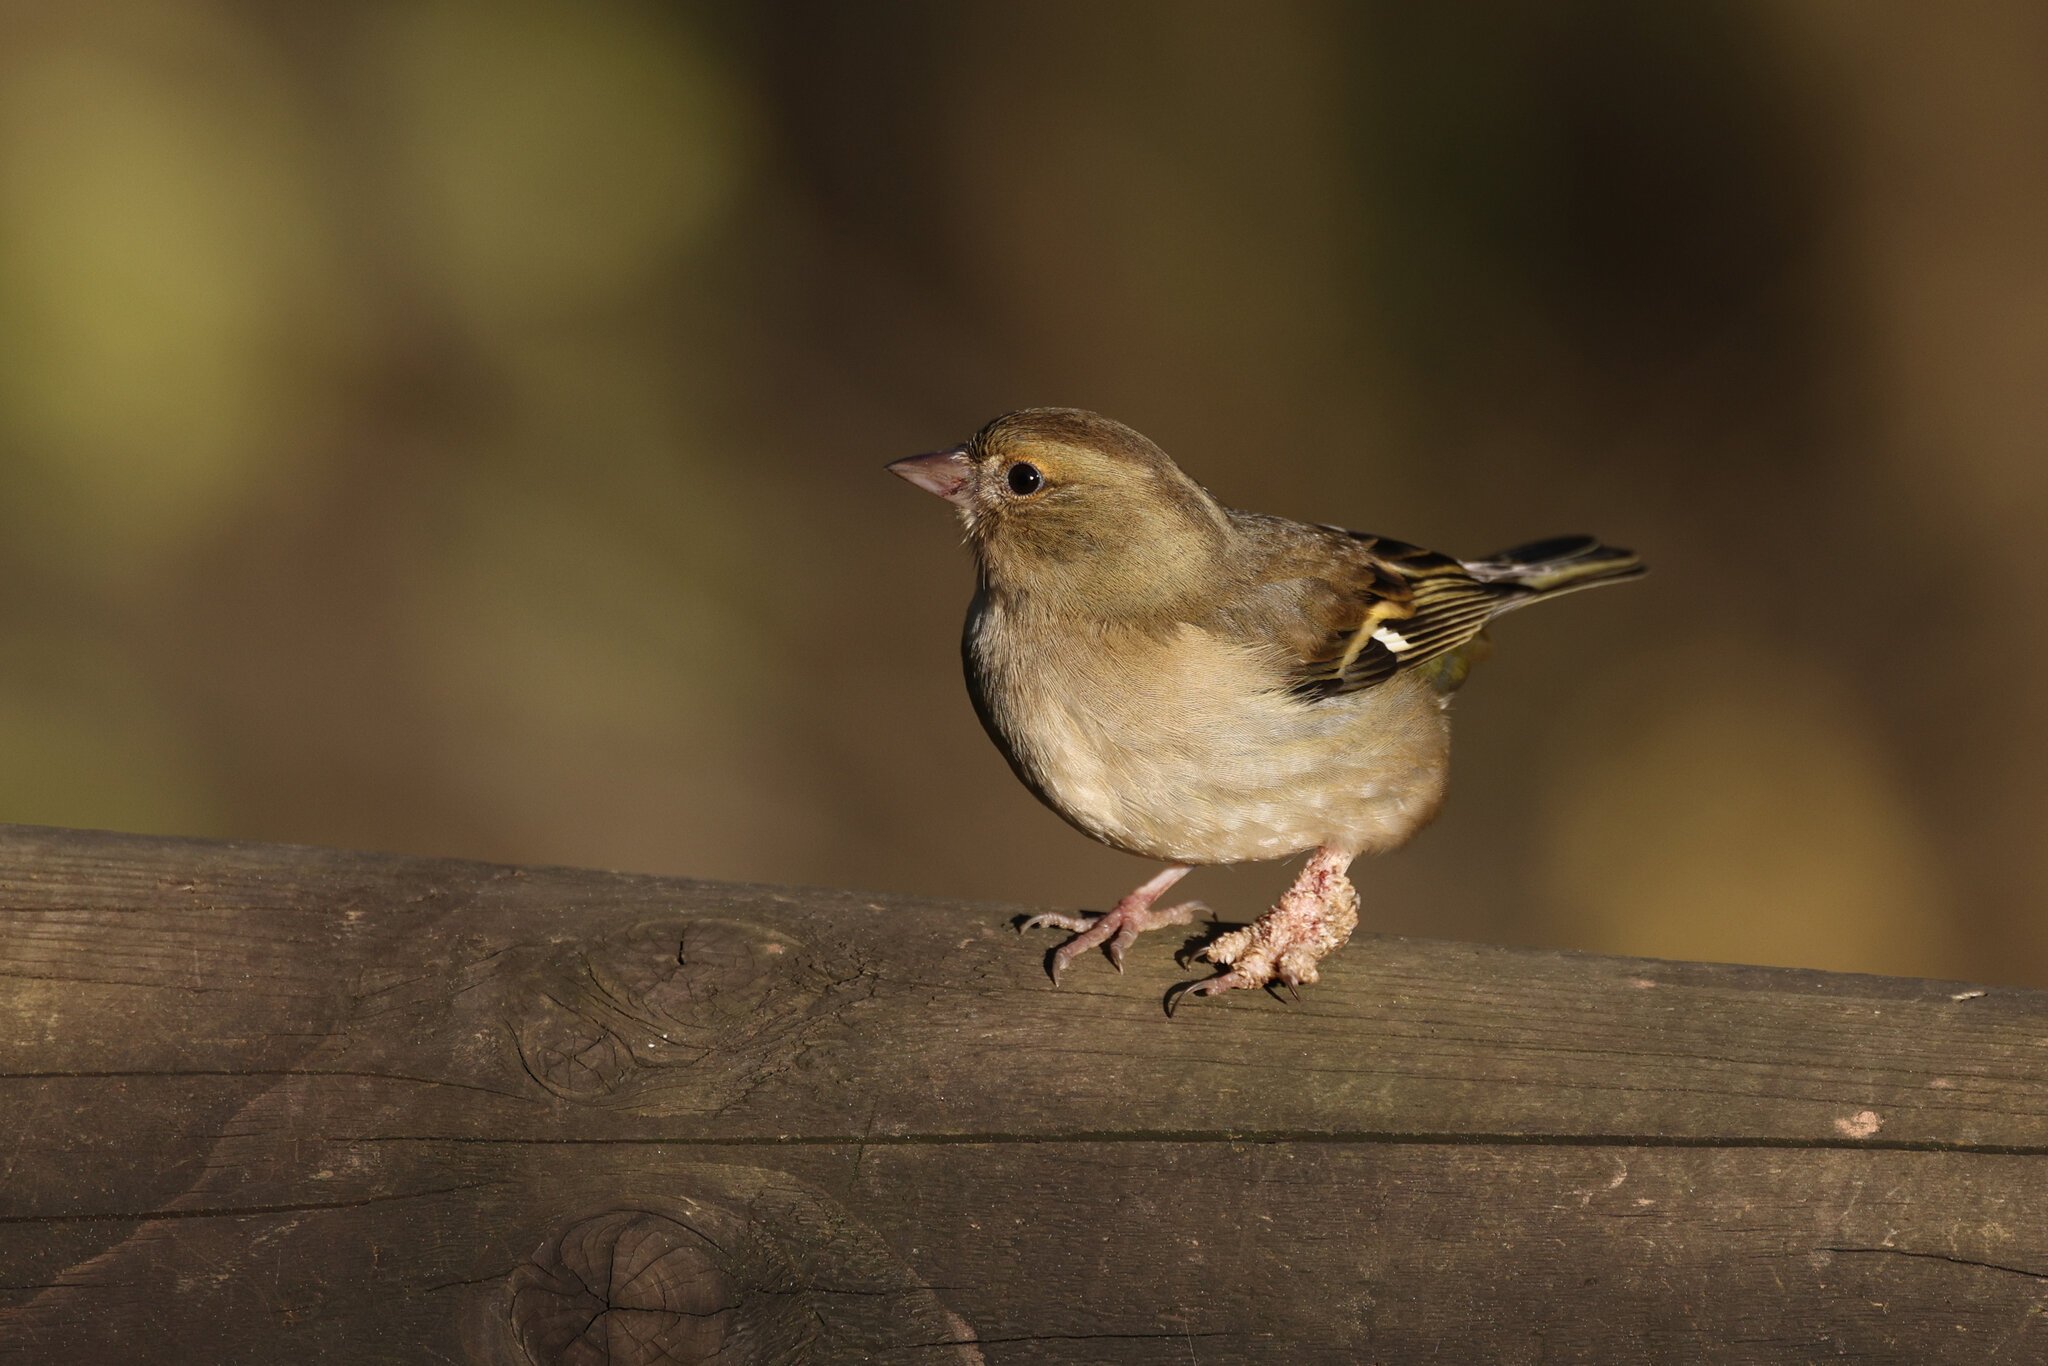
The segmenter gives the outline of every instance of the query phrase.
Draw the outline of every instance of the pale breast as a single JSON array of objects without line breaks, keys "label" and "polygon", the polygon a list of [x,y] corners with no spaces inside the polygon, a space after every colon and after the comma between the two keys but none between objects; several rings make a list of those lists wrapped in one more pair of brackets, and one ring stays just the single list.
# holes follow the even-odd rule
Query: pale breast
[{"label": "pale breast", "polygon": [[1278,661],[1183,625],[1164,637],[1124,628],[1095,628],[1080,649],[1069,632],[982,601],[968,620],[968,671],[985,723],[1028,786],[1067,820],[1105,843],[1156,859],[1207,864],[1276,858],[1323,845],[1363,853],[1399,845],[1434,814],[1442,795],[1448,742],[1446,718],[1434,690],[1404,677],[1356,694],[1308,702],[1286,692]]}]

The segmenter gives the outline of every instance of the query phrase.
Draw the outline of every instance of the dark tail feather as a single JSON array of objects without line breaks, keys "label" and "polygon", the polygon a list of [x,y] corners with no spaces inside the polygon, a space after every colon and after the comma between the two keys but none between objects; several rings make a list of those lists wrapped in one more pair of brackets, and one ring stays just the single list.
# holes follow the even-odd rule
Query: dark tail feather
[{"label": "dark tail feather", "polygon": [[1482,560],[1465,562],[1465,568],[1478,580],[1524,591],[1503,602],[1501,610],[1546,597],[1637,577],[1646,571],[1636,553],[1602,544],[1591,536],[1570,535],[1554,537],[1505,550]]}]

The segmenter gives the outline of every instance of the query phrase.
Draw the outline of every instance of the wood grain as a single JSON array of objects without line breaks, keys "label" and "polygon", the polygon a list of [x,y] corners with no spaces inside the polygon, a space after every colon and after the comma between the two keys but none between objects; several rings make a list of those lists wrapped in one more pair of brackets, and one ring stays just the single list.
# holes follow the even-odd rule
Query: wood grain
[{"label": "wood grain", "polygon": [[1298,1006],[1245,994],[1163,1015],[1178,939],[1141,939],[1123,974],[1086,962],[1055,992],[1011,908],[23,828],[0,828],[0,1359],[30,1361],[850,1361],[1077,1362],[2044,1361],[2048,1343],[2048,994],[1942,983],[1359,938]]}]

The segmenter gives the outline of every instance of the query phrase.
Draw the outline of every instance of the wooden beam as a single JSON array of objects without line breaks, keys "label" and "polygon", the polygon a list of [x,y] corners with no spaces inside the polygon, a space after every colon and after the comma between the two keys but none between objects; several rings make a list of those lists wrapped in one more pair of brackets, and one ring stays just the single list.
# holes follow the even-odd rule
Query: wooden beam
[{"label": "wooden beam", "polygon": [[0,1361],[1031,1362],[2048,1361],[2048,993],[1897,979],[1633,960],[1360,936],[1298,1005],[1244,993],[1163,1016],[1174,935],[1141,939],[1123,974],[1085,962],[1055,991],[1006,907],[4,826],[0,862]]}]

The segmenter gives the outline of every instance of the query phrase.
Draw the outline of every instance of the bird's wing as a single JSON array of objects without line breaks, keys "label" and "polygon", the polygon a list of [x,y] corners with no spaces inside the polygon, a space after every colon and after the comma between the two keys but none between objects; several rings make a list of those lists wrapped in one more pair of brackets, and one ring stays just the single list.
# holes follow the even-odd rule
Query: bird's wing
[{"label": "bird's wing", "polygon": [[1434,664],[1442,686],[1455,688],[1472,653],[1455,654],[1476,641],[1487,620],[1515,594],[1511,585],[1487,583],[1454,558],[1385,538],[1326,527],[1313,528],[1263,519],[1262,538],[1270,548],[1256,587],[1236,597],[1246,610],[1230,612],[1232,634],[1241,640],[1262,638],[1287,656],[1290,687],[1302,696],[1320,698],[1356,692],[1380,684],[1404,670]]},{"label": "bird's wing", "polygon": [[1346,532],[1361,553],[1351,559],[1359,567],[1332,585],[1349,610],[1336,612],[1319,647],[1304,657],[1295,688],[1314,697],[1344,694],[1375,686],[1400,672],[1437,661],[1472,642],[1503,603],[1499,588],[1476,579],[1458,559],[1384,538]]}]

